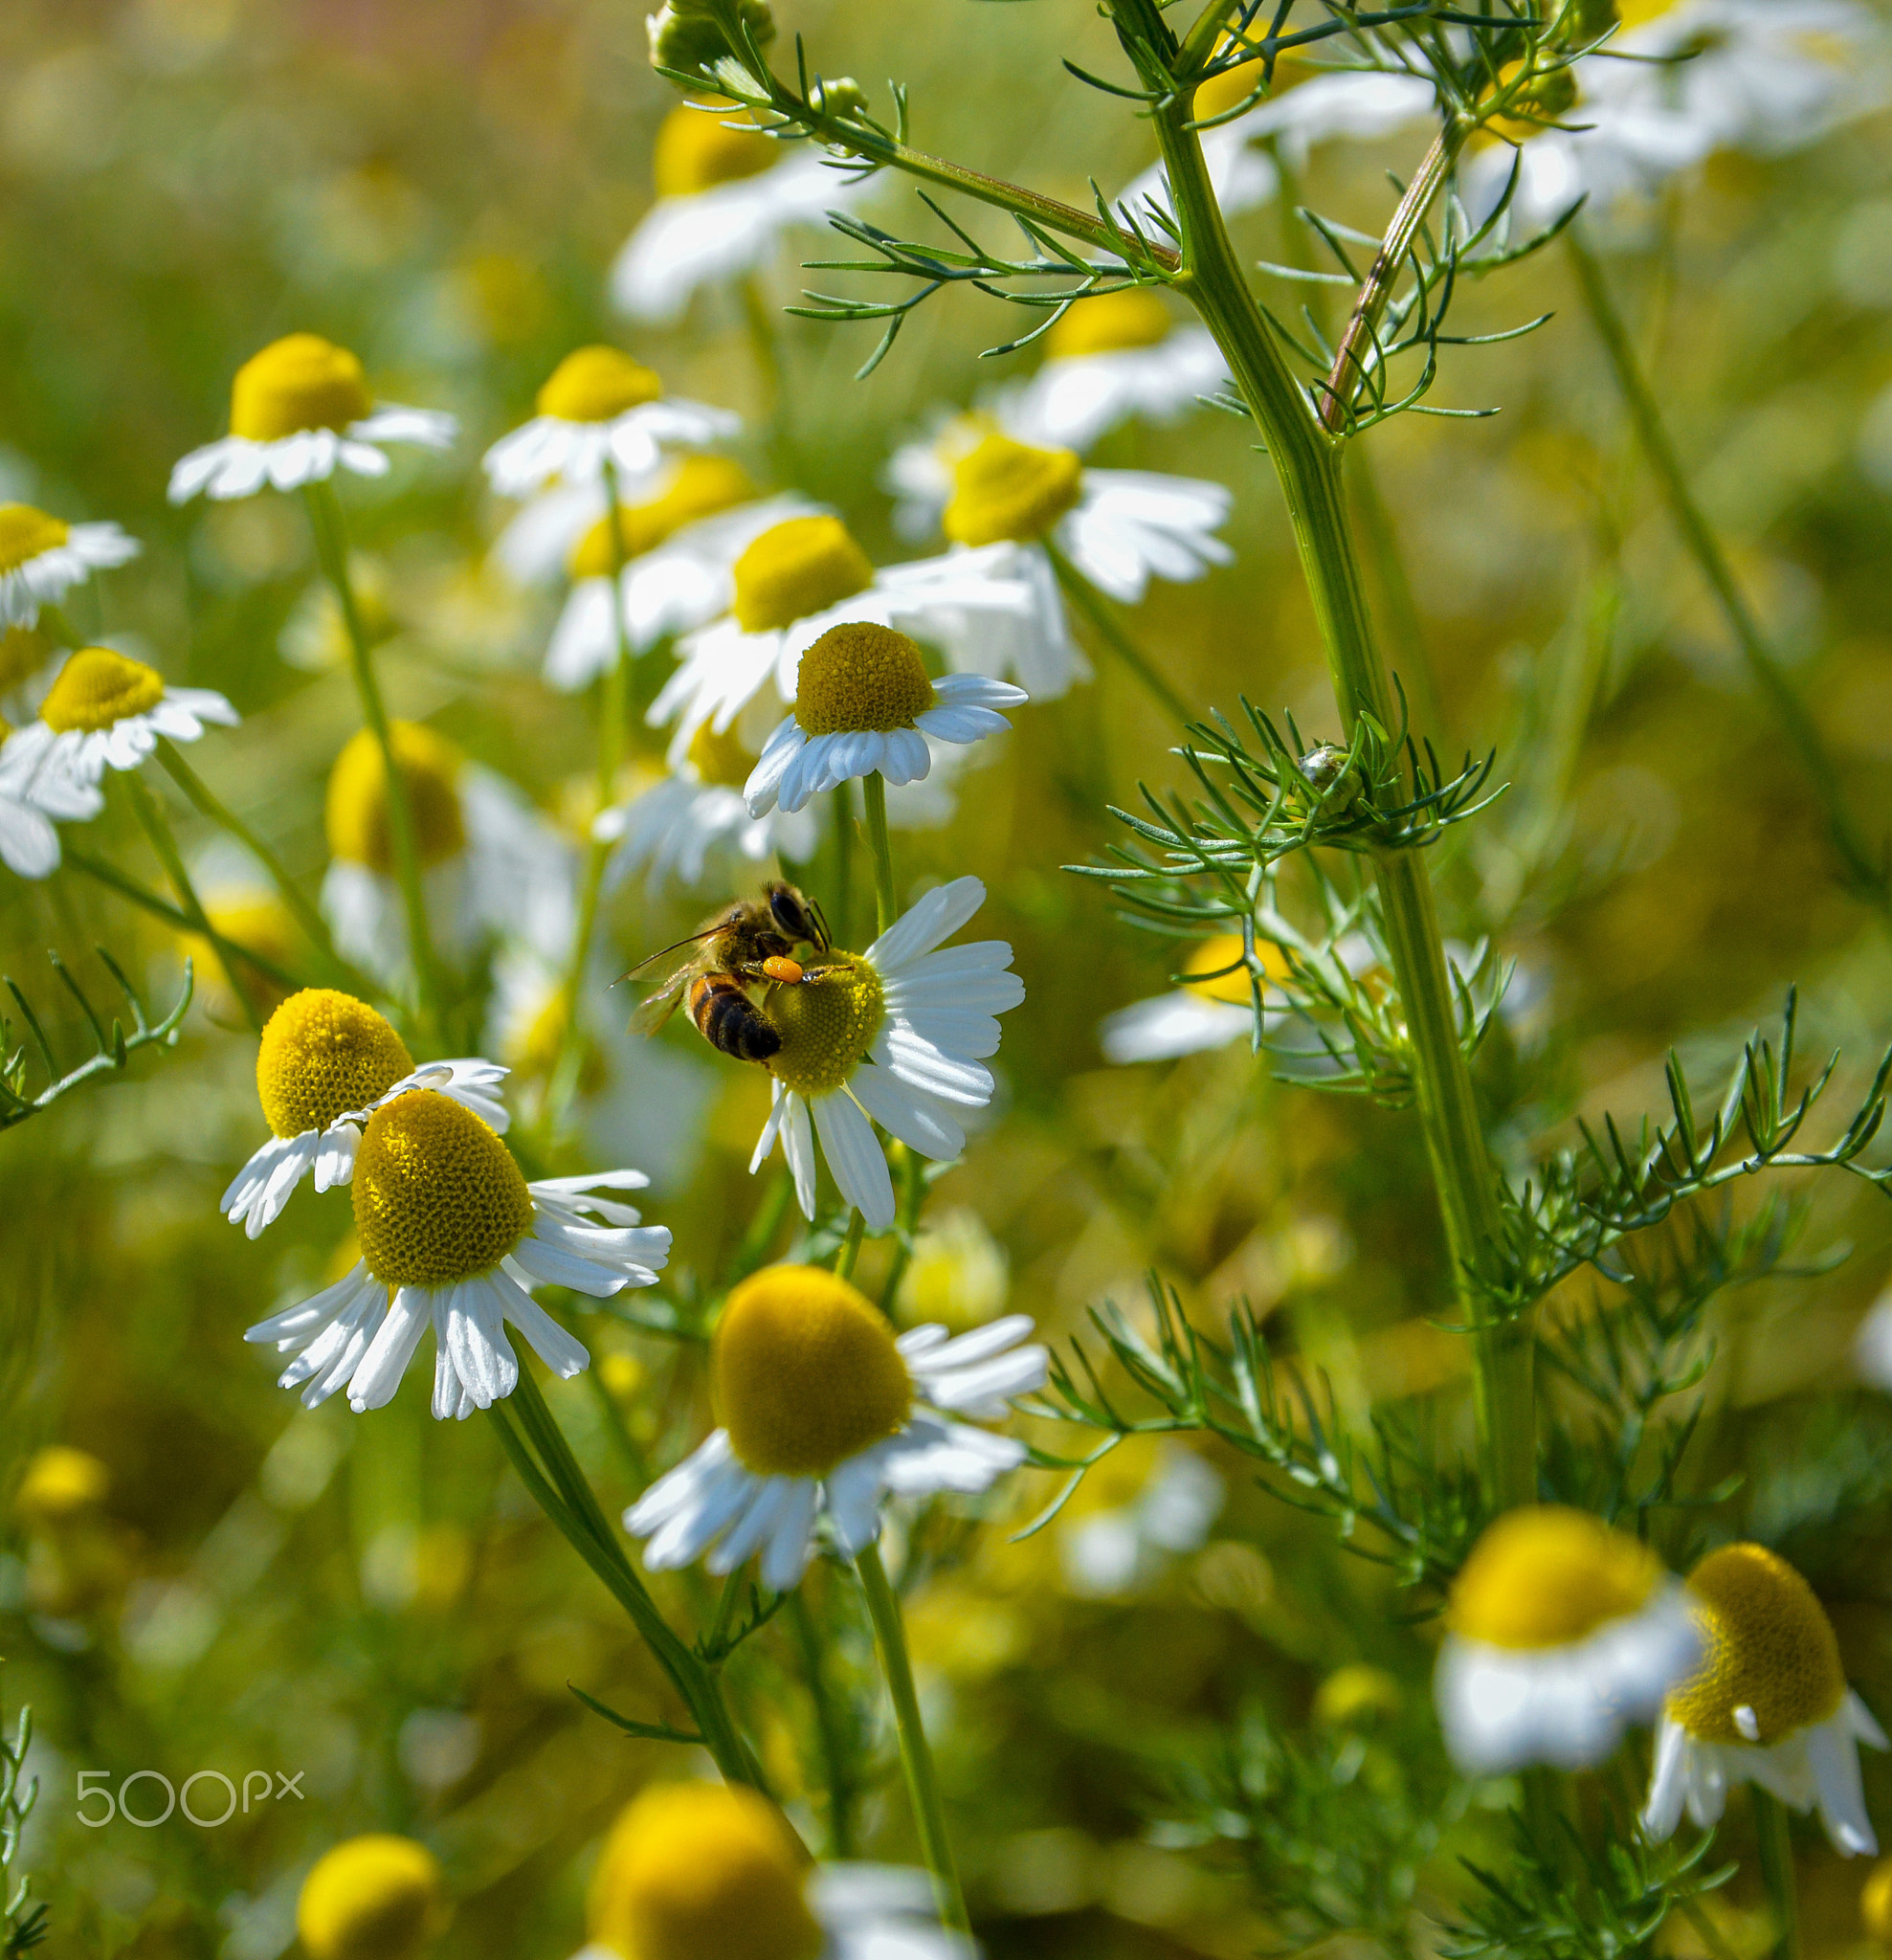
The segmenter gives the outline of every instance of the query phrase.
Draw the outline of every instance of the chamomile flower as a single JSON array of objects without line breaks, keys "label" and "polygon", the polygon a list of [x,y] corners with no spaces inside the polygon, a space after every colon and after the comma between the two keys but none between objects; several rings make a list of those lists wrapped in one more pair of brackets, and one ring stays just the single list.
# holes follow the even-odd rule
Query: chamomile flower
[{"label": "chamomile flower", "polygon": [[673,1784],[649,1787],[626,1807],[608,1835],[590,1886],[588,1915],[589,1943],[577,1960],[974,1960],[971,1943],[939,1927],[931,1882],[923,1872],[865,1865],[825,1864],[812,1868],[777,1810],[763,1797],[738,1785]]},{"label": "chamomile flower", "polygon": [[0,502],[0,628],[35,626],[41,606],[56,604],[96,569],[115,568],[137,556],[143,547],[112,522],[73,524],[31,505]]},{"label": "chamomile flower", "polygon": [[1466,1774],[1490,1775],[1540,1763],[1573,1771],[1610,1755],[1627,1723],[1654,1720],[1665,1693],[1696,1664],[1702,1645],[1681,1589],[1648,1548],[1586,1512],[1559,1506],[1525,1506],[1501,1516],[1481,1536],[1454,1583],[1435,1682],[1436,1700],[1449,1752]]},{"label": "chamomile flower", "polygon": [[610,464],[623,485],[640,485],[659,469],[667,447],[700,448],[740,431],[740,418],[731,412],[684,399],[665,399],[658,375],[612,346],[593,344],[568,354],[538,392],[535,416],[493,445],[483,461],[492,488],[504,497],[525,497],[556,478],[570,485],[599,481]]},{"label": "chamomile flower", "polygon": [[701,285],[753,273],[772,259],[783,233],[795,224],[822,226],[830,210],[847,209],[861,199],[862,187],[851,174],[834,168],[815,146],[768,139],[732,101],[715,99],[672,109],[659,129],[654,154],[655,202],[622,249],[611,272],[611,291],[619,309],[635,319],[658,325],[677,322]]},{"label": "chamomile flower", "polygon": [[976,674],[954,674],[935,682],[927,677],[920,647],[904,634],[868,622],[832,626],[800,658],[793,710],[769,738],[744,791],[748,813],[759,818],[777,807],[792,814],[813,796],[854,777],[877,772],[900,786],[926,777],[933,761],[927,739],[968,746],[1010,726],[998,709],[1023,704],[1028,696],[1015,686]]},{"label": "chamomile flower", "polygon": [[647,1543],[643,1564],[657,1571],[703,1559],[712,1574],[729,1574],[760,1552],[762,1582],[779,1592],[797,1584],[812,1557],[819,1526],[841,1556],[854,1558],[878,1537],[885,1497],[981,1492],[1026,1458],[1023,1444],[953,1418],[1002,1419],[1013,1398],[1040,1389],[1046,1379],[1047,1350],[1026,1344],[1033,1321],[1013,1315],[953,1340],[943,1325],[924,1325],[900,1335],[854,1285],[823,1268],[778,1264],[752,1275],[731,1290],[712,1338],[710,1360],[713,1399],[723,1424],[624,1514],[625,1529]]},{"label": "chamomile flower", "polygon": [[820,830],[814,809],[789,812],[777,807],[758,816],[751,814],[743,793],[759,761],[734,730],[720,734],[706,722],[679,748],[670,773],[597,818],[592,835],[615,845],[605,875],[612,890],[641,869],[652,895],[671,880],[688,887],[753,883],[746,872],[780,858],[805,860],[812,856]]},{"label": "chamomile flower", "polygon": [[369,1005],[338,991],[312,988],[293,994],[273,1012],[260,1036],[256,1072],[259,1102],[273,1140],[255,1152],[225,1192],[218,1207],[253,1239],[279,1215],[301,1178],[312,1171],[318,1192],[349,1183],[364,1129],[376,1110],[394,1098],[422,1086],[446,1094],[501,1133],[511,1119],[497,1095],[506,1070],[476,1057],[440,1061],[418,1068],[396,1030]]},{"label": "chamomile flower", "polygon": [[993,650],[1038,643],[1057,612],[1047,612],[1042,593],[989,554],[955,554],[876,569],[844,524],[831,515],[791,517],[756,536],[733,564],[731,612],[679,642],[680,660],[648,711],[652,726],[676,721],[686,738],[706,722],[723,733],[755,702],[761,736],[772,729],[794,698],[802,655],[833,626],[863,622],[894,628],[937,646],[955,669],[981,669]]},{"label": "chamomile flower", "polygon": [[40,705],[38,719],[17,732],[8,744],[43,782],[50,771],[83,785],[96,785],[107,769],[135,770],[155,749],[159,739],[190,743],[202,737],[207,724],[235,725],[239,718],[224,696],[209,690],[168,686],[155,669],[107,647],[85,647],[64,661]]},{"label": "chamomile flower", "polygon": [[0,746],[0,861],[21,878],[44,879],[60,865],[60,848],[56,821],[87,821],[102,808],[102,794],[97,784],[74,773],[67,760],[53,754],[44,742],[28,742],[24,732],[8,736]]},{"label": "chamomile flower", "polygon": [[1709,1554],[1691,1572],[1685,1589],[1703,1638],[1702,1666],[1671,1691],[1663,1710],[1643,1829],[1655,1840],[1673,1835],[1684,1806],[1698,1827],[1719,1822],[1730,1784],[1750,1781],[1801,1813],[1817,1806],[1831,1842],[1844,1856],[1877,1853],[1878,1844],[1863,1799],[1858,1744],[1885,1749],[1888,1738],[1845,1680],[1833,1625],[1804,1577],[1758,1544],[1735,1544]]},{"label": "chamomile flower", "polygon": [[436,1337],[433,1414],[462,1419],[516,1389],[519,1365],[503,1327],[509,1322],[553,1372],[568,1379],[589,1366],[588,1351],[531,1298],[532,1286],[550,1283],[599,1298],[655,1282],[671,1244],[667,1228],[640,1228],[635,1209],[596,1192],[641,1188],[646,1177],[633,1169],[526,1182],[498,1133],[463,1103],[429,1087],[402,1092],[373,1110],[356,1150],[350,1192],[361,1258],[342,1281],[248,1329],[245,1338],[295,1356],[278,1385],[301,1388],[304,1406],[315,1406],[345,1387],[357,1413],[387,1405],[431,1325]]},{"label": "chamomile flower", "polygon": [[451,1916],[441,1868],[432,1853],[414,1839],[389,1834],[369,1834],[337,1843],[311,1866],[299,1896],[295,1927],[307,1960],[414,1960],[446,1927]]},{"label": "chamomile flower", "polygon": [[1083,452],[1107,432],[1134,416],[1161,425],[1175,422],[1205,393],[1226,385],[1227,365],[1207,328],[1179,325],[1159,294],[1146,287],[1128,286],[1075,301],[1044,336],[1046,361],[1030,382],[1008,398],[1003,419],[1016,436],[1035,444]]},{"label": "chamomile flower", "polygon": [[390,468],[384,445],[401,443],[440,451],[450,448],[458,431],[454,417],[440,412],[372,402],[361,362],[353,353],[311,333],[295,333],[274,343],[239,368],[233,388],[229,435],[186,456],[173,469],[168,488],[169,501],[179,505],[203,493],[215,501],[246,498],[268,486],[283,492],[330,479],[339,468],[366,477],[381,477]]},{"label": "chamomile flower", "polygon": [[969,921],[985,899],[985,885],[975,877],[963,877],[924,895],[860,956],[836,951],[822,962],[830,971],[822,980],[769,988],[761,1008],[782,1044],[763,1064],[774,1077],[772,1104],[750,1163],[756,1172],[780,1139],[805,1216],[815,1216],[815,1136],[842,1195],[875,1234],[890,1230],[896,1214],[892,1184],[874,1122],[924,1157],[948,1162],[964,1150],[965,1133],[955,1111],[985,1106],[995,1085],[983,1060],[999,1048],[998,1015],[1023,1001],[1024,984],[1010,969],[1012,949],[1005,942],[988,941],[943,948],[943,943]]},{"label": "chamomile flower", "polygon": [[[1119,1064],[1171,1058],[1253,1038],[1255,1028],[1254,995],[1241,935],[1223,933],[1195,946],[1182,964],[1182,984],[1172,991],[1135,1003],[1103,1018],[1098,1033],[1107,1060]],[[1290,968],[1279,946],[1257,937],[1256,951],[1263,976],[1263,1013],[1268,1013],[1269,991],[1265,980],[1285,981]]]}]

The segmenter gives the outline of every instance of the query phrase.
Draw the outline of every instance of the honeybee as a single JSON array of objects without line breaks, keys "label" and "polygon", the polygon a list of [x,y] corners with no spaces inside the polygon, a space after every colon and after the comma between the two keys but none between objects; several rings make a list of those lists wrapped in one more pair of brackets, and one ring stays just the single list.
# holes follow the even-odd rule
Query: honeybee
[{"label": "honeybee", "polygon": [[657,988],[639,1007],[633,1024],[648,1036],[660,1029],[682,1001],[702,1037],[720,1051],[743,1061],[763,1062],[781,1049],[781,1036],[763,1014],[747,990],[754,985],[796,985],[819,981],[826,969],[793,958],[796,947],[811,945],[820,956],[832,950],[832,942],[819,907],[792,885],[777,880],[767,884],[762,900],[736,900],[689,937],[650,956],[632,970],[634,975],[660,961],[670,962],[651,976]]}]

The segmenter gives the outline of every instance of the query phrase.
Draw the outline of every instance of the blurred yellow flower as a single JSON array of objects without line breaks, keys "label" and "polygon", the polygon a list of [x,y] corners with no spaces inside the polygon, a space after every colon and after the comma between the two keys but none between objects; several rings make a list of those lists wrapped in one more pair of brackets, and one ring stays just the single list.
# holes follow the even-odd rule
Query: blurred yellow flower
[{"label": "blurred yellow flower", "polygon": [[303,1883],[297,1907],[297,1929],[309,1960],[412,1960],[444,1930],[451,1914],[440,1867],[431,1852],[413,1839],[375,1833],[337,1844],[318,1860]]}]

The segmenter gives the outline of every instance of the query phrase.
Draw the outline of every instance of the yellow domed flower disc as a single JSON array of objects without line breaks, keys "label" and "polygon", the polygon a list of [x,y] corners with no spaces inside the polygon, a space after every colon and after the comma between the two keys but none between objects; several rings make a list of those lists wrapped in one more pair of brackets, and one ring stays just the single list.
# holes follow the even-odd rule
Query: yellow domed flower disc
[{"label": "yellow domed flower disc", "polygon": [[[679,106],[669,112],[659,128],[654,147],[653,171],[655,189],[659,198],[690,195],[764,172],[781,160],[784,151],[761,133],[735,102],[712,97],[707,107]],[[729,127],[729,121],[738,120],[746,126]]]},{"label": "yellow domed flower disc", "polygon": [[1564,1506],[1525,1506],[1501,1516],[1483,1533],[1455,1581],[1448,1609],[1448,1626],[1461,1637],[1500,1648],[1525,1650],[1551,1648],[1577,1642],[1607,1623],[1637,1613],[1648,1601],[1663,1578],[1663,1565],[1647,1547],[1587,1513]]},{"label": "yellow domed flower disc", "polygon": [[308,1960],[412,1960],[443,1929],[449,1914],[440,1867],[427,1848],[407,1838],[377,1834],[354,1838],[331,1848],[311,1869],[303,1884],[297,1909],[297,1929]]},{"label": "yellow domed flower disc", "polygon": [[762,1013],[781,1036],[782,1047],[765,1065],[789,1088],[812,1099],[839,1089],[872,1044],[883,1019],[883,991],[879,974],[867,961],[837,952],[833,958],[837,970],[816,982],[770,988],[762,1004]]},{"label": "yellow domed flower disc", "polygon": [[0,503],[0,574],[11,572],[45,552],[63,545],[69,536],[69,526],[61,521],[31,506],[20,503]]},{"label": "yellow domed flower disc", "polygon": [[614,347],[593,344],[568,354],[539,391],[536,404],[538,414],[579,423],[604,423],[662,396],[662,384],[656,373]]},{"label": "yellow domed flower disc", "polygon": [[1686,1581],[1707,1651],[1702,1669],[1668,1697],[1667,1713],[1696,1738],[1713,1743],[1770,1745],[1796,1729],[1825,1721],[1839,1709],[1847,1690],[1836,1636],[1822,1606],[1800,1573],[1758,1544],[1736,1544],[1711,1553],[1699,1564]]},{"label": "yellow domed flower disc", "polygon": [[369,415],[373,408],[361,362],[354,354],[312,333],[296,333],[273,343],[239,368],[233,385],[231,434],[256,442],[272,442],[304,431],[323,430],[342,431]]},{"label": "yellow domed flower disc", "polygon": [[88,1453],[66,1445],[52,1445],[38,1450],[30,1460],[13,1501],[23,1522],[43,1529],[64,1524],[102,1506],[110,1490],[110,1472],[104,1462]]},{"label": "yellow domed flower disc", "polygon": [[1167,338],[1171,328],[1171,316],[1157,293],[1148,287],[1127,286],[1113,292],[1094,296],[1075,302],[1051,328],[1044,339],[1047,357],[1054,359],[1073,358],[1156,345]]},{"label": "yellow domed flower disc", "polygon": [[[367,865],[387,877],[395,870],[387,794],[387,772],[380,746],[371,731],[363,728],[345,746],[331,772],[326,792],[325,829],[333,856]],[[422,864],[429,867],[464,850],[466,835],[457,785],[462,755],[453,744],[422,725],[397,721],[390,724],[390,742],[404,781]]]},{"label": "yellow domed flower disc", "polygon": [[1642,26],[1672,11],[1677,0],[1617,0],[1616,12],[1623,28],[1629,30]]},{"label": "yellow domed flower disc", "polygon": [[620,503],[617,522],[622,543],[613,540],[610,516],[600,518],[573,548],[568,561],[568,574],[573,581],[611,576],[614,572],[620,548],[626,560],[651,550],[683,526],[749,500],[754,494],[753,484],[739,464],[726,457],[698,453],[680,460],[664,490],[657,497],[640,503]]},{"label": "yellow domed flower disc", "polygon": [[754,1274],[731,1290],[712,1340],[711,1383],[715,1406],[740,1461],[759,1475],[820,1476],[901,1428],[912,1400],[912,1384],[889,1324],[855,1286],[823,1268],[778,1264]]},{"label": "yellow domed flower disc", "polygon": [[98,731],[157,706],[164,694],[164,680],[153,668],[105,648],[92,647],[77,651],[61,669],[41,707],[41,719],[56,731]]},{"label": "yellow domed flower disc", "polygon": [[[1478,132],[1481,141],[1502,140],[1519,145],[1538,135],[1575,106],[1578,93],[1576,80],[1569,68],[1554,70],[1532,82],[1512,101],[1519,113],[1493,118]],[[1507,86],[1525,64],[1516,60],[1501,70],[1500,83]]]},{"label": "yellow domed flower disc", "polygon": [[413,1090],[376,1110],[358,1149],[351,1188],[356,1231],[369,1274],[390,1285],[438,1287],[491,1271],[532,1227],[533,1204],[524,1180],[501,1140],[479,1116],[435,1090]]},{"label": "yellow domed flower disc", "polygon": [[1071,450],[1041,448],[1022,443],[992,430],[953,465],[954,488],[942,521],[947,538],[974,547],[1006,540],[1026,541],[1041,538],[1080,501],[1083,464]]},{"label": "yellow domed flower disc", "polygon": [[610,1834],[592,1882],[589,1918],[592,1941],[630,1960],[816,1960],[826,1937],[804,1898],[804,1862],[787,1827],[768,1801],[746,1788],[678,1784],[648,1789],[629,1805]]},{"label": "yellow domed flower disc", "polygon": [[327,1127],[341,1113],[365,1107],[413,1070],[412,1058],[399,1035],[380,1013],[355,997],[330,989],[310,989],[293,994],[277,1009],[261,1031],[256,1065],[258,1096],[265,1118],[276,1136],[286,1138]]},{"label": "yellow domed flower disc", "polygon": [[874,622],[843,623],[828,630],[803,655],[799,665],[794,710],[797,724],[807,735],[852,731],[888,731],[912,725],[916,716],[935,705],[936,697],[917,643],[905,635]]},{"label": "yellow domed flower disc", "polygon": [[1860,1911],[1862,1923],[1867,1933],[1883,1946],[1892,1947],[1892,1858],[1880,1860],[1868,1877],[1860,1894]]},{"label": "yellow domed flower disc", "polygon": [[[1205,997],[1242,1006],[1253,1005],[1249,971],[1245,965],[1243,941],[1239,934],[1221,934],[1200,943],[1191,950],[1183,967],[1185,988]],[[1279,947],[1257,937],[1256,951],[1266,978],[1282,981],[1291,976],[1287,959]],[[1215,976],[1204,979],[1190,977],[1200,974]]]},{"label": "yellow domed flower disc", "polygon": [[1257,94],[1264,78],[1262,66],[1258,58],[1221,72],[1198,87],[1193,100],[1193,117],[1198,120],[1207,120],[1226,113],[1247,102],[1254,97],[1257,104],[1278,91],[1281,80],[1281,64],[1278,62],[1276,90],[1260,95]]},{"label": "yellow domed flower disc", "polygon": [[[40,671],[52,657],[56,650],[53,640],[37,628],[12,626],[0,633],[0,691],[10,691]],[[0,537],[0,571],[7,569],[4,537]],[[4,528],[5,511],[0,509],[0,529]]]},{"label": "yellow domed flower disc", "polygon": [[874,568],[863,550],[838,520],[825,515],[788,520],[753,540],[733,567],[735,617],[746,633],[784,629],[798,619],[813,615],[866,589],[872,582]]},{"label": "yellow domed flower disc", "polygon": [[706,721],[694,734],[687,749],[687,759],[703,784],[742,789],[754,769],[756,760],[732,730],[718,733]]},{"label": "yellow domed flower disc", "polygon": [[[248,895],[220,902],[207,894],[204,913],[214,932],[230,943],[266,957],[279,966],[292,968],[301,952],[301,937],[285,905],[271,894]],[[232,963],[208,940],[197,933],[182,932],[178,935],[180,946],[196,962],[199,975],[213,979],[220,971],[228,982]],[[291,991],[249,962],[237,959],[242,986],[252,994],[278,1004]],[[233,996],[214,1003],[218,1012],[242,1011]]]}]

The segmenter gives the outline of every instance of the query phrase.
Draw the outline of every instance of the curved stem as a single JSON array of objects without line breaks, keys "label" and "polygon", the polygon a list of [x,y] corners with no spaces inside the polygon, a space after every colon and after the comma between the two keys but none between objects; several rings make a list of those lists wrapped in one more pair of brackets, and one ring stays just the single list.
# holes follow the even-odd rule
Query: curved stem
[{"label": "curved stem", "polygon": [[925,1736],[907,1651],[901,1605],[882,1565],[877,1544],[870,1543],[855,1560],[874,1627],[878,1650],[893,1704],[915,1822],[924,1860],[935,1881],[943,1922],[950,1928],[969,1933],[970,1923],[946,1825],[944,1806],[929,1745]]},{"label": "curved stem", "polygon": [[878,932],[885,933],[894,924],[898,909],[891,846],[886,814],[885,780],[877,769],[862,777],[866,831],[874,861]]},{"label": "curved stem", "polygon": [[1107,600],[1089,583],[1057,546],[1047,538],[1043,546],[1061,589],[1089,624],[1097,637],[1170,716],[1186,727],[1198,718],[1138,646]]}]

